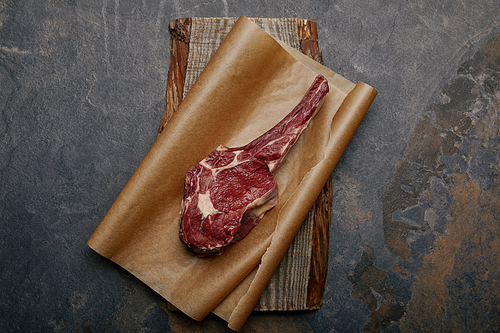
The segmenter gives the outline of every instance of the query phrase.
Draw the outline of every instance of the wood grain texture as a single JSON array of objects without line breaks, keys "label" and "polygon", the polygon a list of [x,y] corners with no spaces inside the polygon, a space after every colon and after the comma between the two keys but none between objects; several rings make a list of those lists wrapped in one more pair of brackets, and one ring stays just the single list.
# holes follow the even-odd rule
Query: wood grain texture
[{"label": "wood grain texture", "polygon": [[[295,310],[317,309],[321,305],[327,273],[332,193],[332,183],[330,179],[325,185],[287,252],[255,307],[254,311]],[[237,18],[185,18],[172,21],[169,26],[171,43],[171,60],[167,79],[166,100],[164,111],[158,131],[159,135],[192,85],[235,22]],[[279,39],[322,64],[322,57],[319,48],[316,22],[302,19],[288,18],[273,19],[261,18],[252,18],[255,23],[275,38]]]},{"label": "wood grain texture", "polygon": [[189,43],[191,20],[190,18],[185,18],[170,22],[169,29],[171,38],[170,39],[170,44],[171,56],[169,69],[167,79],[167,86],[164,111],[160,123],[158,134],[162,132],[167,122],[177,109],[183,98],[184,83],[185,79],[187,64],[187,59],[189,52]]}]

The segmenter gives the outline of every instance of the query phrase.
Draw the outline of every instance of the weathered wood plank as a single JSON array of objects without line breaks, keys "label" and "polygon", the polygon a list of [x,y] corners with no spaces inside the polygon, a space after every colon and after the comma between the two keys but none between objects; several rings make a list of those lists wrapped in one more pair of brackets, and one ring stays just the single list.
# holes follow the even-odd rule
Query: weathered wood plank
[{"label": "weathered wood plank", "polygon": [[161,119],[158,134],[160,134],[167,122],[177,109],[183,98],[183,94],[185,78],[187,66],[187,59],[189,52],[189,43],[191,20],[190,18],[185,18],[172,21],[169,26],[170,36],[170,46],[171,56],[169,69],[167,79],[166,99],[163,115]]},{"label": "weathered wood plank", "polygon": [[[285,310],[300,310],[315,309],[321,306],[327,272],[332,194],[331,181],[327,181],[323,189],[282,261],[254,309],[258,311]],[[166,100],[163,114],[158,131],[159,136],[168,121],[175,112],[179,104],[235,22],[237,18],[183,18],[171,22],[169,28],[171,36],[171,61],[167,79]],[[315,22],[301,19],[287,18],[276,19],[254,18],[254,22],[270,34],[302,52],[322,64],[322,58],[318,43],[317,26]]]}]

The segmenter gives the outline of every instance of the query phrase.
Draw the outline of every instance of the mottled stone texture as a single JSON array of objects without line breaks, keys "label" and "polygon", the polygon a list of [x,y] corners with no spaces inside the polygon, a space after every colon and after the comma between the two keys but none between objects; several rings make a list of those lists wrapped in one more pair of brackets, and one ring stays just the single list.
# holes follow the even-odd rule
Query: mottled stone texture
[{"label": "mottled stone texture", "polygon": [[313,312],[252,314],[243,332],[437,332],[498,331],[500,307],[499,284],[499,179],[500,153],[499,122],[500,72],[500,3],[496,0],[454,1],[290,1],[200,1],[190,0],[16,1],[0,1],[0,240],[0,332],[228,332],[223,321],[211,315],[201,324],[166,308],[166,302],[128,273],[91,251],[85,243],[154,141],[164,105],[166,78],[169,65],[169,21],[180,17],[209,16],[299,17],[316,21],[324,64],[354,82],[360,80],[373,86],[380,92],[332,175],[334,190],[329,268],[323,306]]},{"label": "mottled stone texture", "polygon": [[[497,291],[500,286],[500,172],[500,35],[497,35],[469,60],[462,64],[453,78],[441,88],[441,101],[428,105],[423,119],[416,124],[402,159],[396,165],[394,177],[382,196],[384,233],[386,245],[394,257],[399,257],[397,268],[392,268],[403,278],[408,278],[408,272],[416,278],[409,290],[411,297],[405,302],[406,314],[401,319],[402,331],[450,331],[463,332],[472,331],[479,327],[488,331],[498,331],[500,327],[500,296]],[[373,291],[365,289],[362,296],[364,300],[373,296]],[[385,283],[385,275],[375,279]],[[388,310],[384,318],[393,319]],[[357,284],[353,281],[353,292],[357,291]],[[406,270],[404,275],[399,270],[400,266]],[[358,269],[351,276],[358,276]]]}]

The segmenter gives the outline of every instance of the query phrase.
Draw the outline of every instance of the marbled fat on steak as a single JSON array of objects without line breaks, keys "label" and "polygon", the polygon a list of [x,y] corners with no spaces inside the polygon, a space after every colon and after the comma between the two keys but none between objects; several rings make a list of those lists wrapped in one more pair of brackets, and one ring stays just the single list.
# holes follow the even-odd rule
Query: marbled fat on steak
[{"label": "marbled fat on steak", "polygon": [[188,171],[186,175],[180,225],[180,238],[187,247],[202,257],[221,254],[231,244],[241,240],[257,225],[267,211],[277,205],[278,189],[273,175],[280,163],[320,108],[329,89],[327,80],[319,74],[301,101],[290,113],[271,129],[245,146],[234,148],[229,148],[222,145],[218,147],[199,163]]}]

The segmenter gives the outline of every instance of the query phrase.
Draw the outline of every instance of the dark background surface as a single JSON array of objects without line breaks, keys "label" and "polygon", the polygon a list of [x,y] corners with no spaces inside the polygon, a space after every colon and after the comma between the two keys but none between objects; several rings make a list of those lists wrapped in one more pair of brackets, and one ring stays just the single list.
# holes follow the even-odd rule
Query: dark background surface
[{"label": "dark background surface", "polygon": [[1,0],[0,13],[0,332],[226,332],[225,322],[212,315],[199,324],[180,313],[167,311],[165,301],[130,274],[93,252],[85,244],[154,141],[163,110],[169,58],[168,22],[179,17],[199,16],[298,17],[317,21],[324,65],[354,82],[364,81],[380,92],[332,175],[334,192],[329,267],[324,302],[320,310],[308,312],[252,314],[242,332],[459,332],[500,330],[500,201],[499,197],[500,147],[500,3],[496,0],[464,1],[262,1],[191,1],[170,0],[150,1],[19,1]]}]

